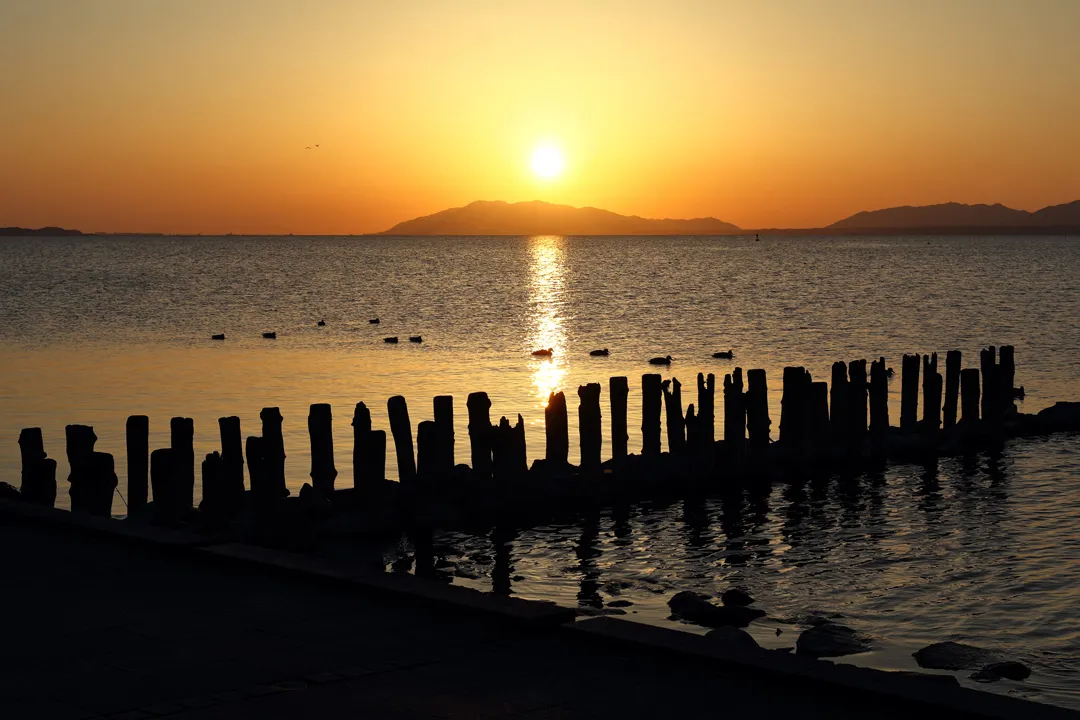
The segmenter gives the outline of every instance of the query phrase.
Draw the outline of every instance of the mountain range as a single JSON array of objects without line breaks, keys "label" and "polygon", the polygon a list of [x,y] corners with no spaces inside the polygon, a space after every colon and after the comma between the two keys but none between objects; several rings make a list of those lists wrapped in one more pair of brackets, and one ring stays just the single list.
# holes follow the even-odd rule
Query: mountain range
[{"label": "mountain range", "polygon": [[1033,212],[1013,209],[1000,204],[987,205],[983,204],[969,205],[954,202],[927,206],[904,206],[872,211],[862,211],[831,225],[824,229],[872,229],[877,230],[955,228],[1080,228],[1080,200],[1069,203],[1052,206]]}]

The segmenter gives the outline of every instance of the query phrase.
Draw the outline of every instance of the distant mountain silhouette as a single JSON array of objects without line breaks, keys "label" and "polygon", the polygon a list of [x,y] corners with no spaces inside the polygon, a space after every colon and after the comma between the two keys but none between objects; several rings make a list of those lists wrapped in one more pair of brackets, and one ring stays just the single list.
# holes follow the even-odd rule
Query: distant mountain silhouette
[{"label": "distant mountain silhouette", "polygon": [[18,227],[0,227],[0,236],[5,237],[47,237],[76,236],[83,235],[82,231],[53,227],[46,227],[38,229],[30,229]]},{"label": "distant mountain silhouette", "polygon": [[827,227],[826,229],[848,230],[852,229],[899,230],[926,228],[949,228],[1080,227],[1080,200],[1071,203],[1044,208],[1034,213],[1010,208],[1000,204],[988,205],[982,204],[972,205],[949,203],[925,206],[906,206],[860,212]]},{"label": "distant mountain silhouette", "polygon": [[400,223],[380,234],[387,235],[678,235],[713,235],[739,233],[740,227],[710,217],[691,219],[653,219],[621,215],[605,210],[589,207],[578,208],[539,201],[511,203],[500,201],[476,201],[464,207],[454,208]]}]

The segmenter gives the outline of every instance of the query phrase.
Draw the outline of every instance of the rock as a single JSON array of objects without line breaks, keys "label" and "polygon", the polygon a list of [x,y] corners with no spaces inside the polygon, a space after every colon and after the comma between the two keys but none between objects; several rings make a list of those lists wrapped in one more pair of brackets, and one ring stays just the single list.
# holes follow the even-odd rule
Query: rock
[{"label": "rock", "polygon": [[724,605],[729,606],[745,607],[755,602],[754,598],[742,589],[736,588],[730,588],[721,595],[721,600]]},{"label": "rock", "polygon": [[746,607],[728,606],[720,606],[712,604],[706,597],[690,591],[682,591],[673,596],[667,603],[673,614],[689,622],[708,627],[733,626],[744,627],[755,619],[766,616],[765,611]]},{"label": "rock", "polygon": [[629,607],[633,605],[632,601],[624,600],[615,600],[607,603],[607,607],[620,608]]},{"label": "rock", "polygon": [[803,632],[796,641],[796,654],[817,658],[826,657],[835,657],[863,653],[875,648],[873,640],[849,627],[830,622],[821,622]]},{"label": "rock", "polygon": [[1017,661],[1002,661],[989,664],[972,674],[969,678],[981,682],[992,682],[1002,678],[1014,680],[1023,680],[1030,676],[1031,672],[1027,666]]},{"label": "rock", "polygon": [[940,685],[946,685],[959,688],[960,684],[955,676],[951,675],[936,674],[924,673],[916,671],[891,671],[895,674],[904,675]]},{"label": "rock", "polygon": [[11,484],[4,482],[0,482],[0,499],[20,500],[22,496],[19,490]]},{"label": "rock", "polygon": [[997,653],[970,645],[948,641],[929,645],[917,651],[913,654],[919,666],[924,668],[950,670],[975,669],[987,664],[996,662],[1002,659]]},{"label": "rock", "polygon": [[737,650],[756,650],[761,648],[752,636],[737,627],[726,626],[715,629],[709,631],[705,636],[715,643],[719,644],[728,649]]}]

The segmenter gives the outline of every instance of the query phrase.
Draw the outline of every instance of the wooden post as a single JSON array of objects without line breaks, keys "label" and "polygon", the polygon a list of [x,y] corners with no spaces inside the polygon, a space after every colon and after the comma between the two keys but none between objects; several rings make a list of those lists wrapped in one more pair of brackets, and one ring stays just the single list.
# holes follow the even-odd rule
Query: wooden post
[{"label": "wooden post", "polygon": [[957,419],[958,402],[959,398],[962,356],[960,350],[949,350],[946,356],[945,395],[944,404],[944,428],[948,429],[956,425]]},{"label": "wooden post", "polygon": [[[686,433],[686,428],[683,416],[681,397],[681,384],[675,377],[662,382],[662,389],[664,401],[669,453],[676,455],[685,453],[688,439]],[[690,438],[690,442],[696,442],[696,438]]]},{"label": "wooden post", "polygon": [[993,421],[997,419],[997,411],[1000,406],[997,400],[996,363],[996,350],[994,345],[980,351],[980,366],[982,377],[981,417],[985,421]]},{"label": "wooden post", "polygon": [[359,402],[355,405],[353,418],[351,423],[354,437],[353,456],[353,487],[357,489],[368,487],[374,482],[383,478],[376,478],[371,476],[372,460],[371,416],[369,410],[364,402]]},{"label": "wooden post", "polygon": [[703,452],[707,451],[710,458],[715,440],[715,375],[710,372],[707,376],[698,372],[697,383],[698,398],[697,407],[699,426],[701,434],[700,443]]},{"label": "wooden post", "polygon": [[24,501],[49,507],[54,507],[56,494],[56,461],[47,457],[43,445],[43,436],[40,428],[27,428],[20,431],[19,442],[22,468],[20,494]]},{"label": "wooden post", "polygon": [[602,386],[598,383],[590,383],[578,387],[579,407],[580,466],[584,470],[597,470],[601,464],[602,435],[600,398]]},{"label": "wooden post", "polygon": [[743,392],[743,375],[742,368],[737,367],[732,374],[725,375],[724,384],[724,441],[729,463],[737,469],[741,464],[745,453],[746,435],[746,416]]},{"label": "wooden post", "polygon": [[434,420],[436,429],[435,450],[436,475],[448,477],[452,474],[455,464],[454,397],[448,396],[436,396],[433,402]]},{"label": "wooden post", "polygon": [[499,425],[493,427],[492,435],[494,439],[492,443],[494,459],[494,474],[496,486],[501,490],[505,491],[511,487],[514,481],[524,476],[528,471],[524,421],[519,413],[516,425],[512,426],[506,417],[501,418]]},{"label": "wooden post", "polygon": [[687,408],[685,418],[680,418],[680,424],[685,427],[687,435],[687,448],[691,456],[696,460],[700,455],[700,444],[701,436],[700,418],[696,415],[694,403],[690,403]]},{"label": "wooden post", "polygon": [[473,478],[482,481],[490,480],[492,476],[492,426],[490,420],[490,411],[491,403],[486,392],[476,392],[469,395],[467,399],[467,406],[469,418],[468,428],[470,439],[470,446]]},{"label": "wooden post", "polygon": [[790,452],[801,446],[804,428],[803,422],[806,414],[804,408],[809,402],[807,376],[805,367],[784,367],[783,377],[780,426],[779,431],[779,443]]},{"label": "wooden post", "polygon": [[91,508],[98,506],[100,502],[95,502],[95,486],[91,471],[91,458],[97,438],[93,427],[81,425],[68,425],[65,430],[66,436],[66,449],[70,470],[68,480],[70,485],[69,492],[72,512],[90,512]]},{"label": "wooden post", "polygon": [[761,369],[752,369],[747,372],[748,389],[744,396],[747,420],[748,437],[748,444],[750,448],[757,450],[767,447],[770,441],[770,432],[771,422],[768,409],[767,378],[765,370]]},{"label": "wooden post", "polygon": [[128,515],[133,516],[141,512],[148,502],[149,440],[149,418],[144,415],[128,416],[126,423],[127,483],[127,501]]},{"label": "wooden post", "polygon": [[416,470],[413,439],[406,401],[403,396],[395,396],[388,399],[388,411],[391,430],[394,439],[399,471],[399,479],[403,486],[411,486],[415,480]]},{"label": "wooden post", "polygon": [[919,382],[919,372],[920,356],[916,354],[904,354],[902,364],[902,388],[901,403],[900,426],[903,431],[908,432],[914,431],[917,426],[917,413]]},{"label": "wooden post", "polygon": [[380,482],[386,479],[386,462],[387,436],[385,430],[373,430],[368,435],[368,443],[365,456],[365,477],[373,483]]},{"label": "wooden post", "polygon": [[937,352],[923,356],[923,410],[922,421],[924,433],[936,434],[941,424],[942,388],[942,376],[937,372],[938,362]]},{"label": "wooden post", "polygon": [[834,446],[842,449],[850,431],[851,402],[849,398],[849,384],[847,372],[847,365],[842,361],[833,362],[831,373],[830,403],[831,437]]},{"label": "wooden post", "polygon": [[849,374],[848,395],[850,412],[849,417],[849,434],[845,444],[849,453],[858,455],[862,453],[868,425],[868,389],[866,363],[865,359],[850,361],[848,365]]},{"label": "wooden post", "polygon": [[627,411],[629,388],[627,377],[620,376],[610,378],[609,389],[611,416],[611,434],[612,458],[618,460],[626,457],[628,453],[628,438]]},{"label": "wooden post", "polygon": [[278,407],[266,407],[260,413],[260,418],[262,422],[262,433],[260,446],[263,466],[262,474],[265,479],[267,492],[273,492],[276,497],[287,497],[290,493],[286,486],[285,473],[285,465],[286,455],[284,449],[282,426],[283,420]]},{"label": "wooden post", "polygon": [[228,507],[227,493],[224,486],[222,456],[216,451],[206,455],[201,465],[202,499],[199,505],[200,511],[212,516],[217,517],[227,513]]},{"label": "wooden post", "polygon": [[1012,415],[1015,411],[1015,406],[1013,393],[1015,378],[1015,366],[1014,347],[1009,345],[999,348],[999,362],[997,374],[998,388],[998,400],[1000,404],[1000,411],[1003,416]]},{"label": "wooden post", "polygon": [[308,422],[311,451],[311,472],[312,486],[328,499],[333,494],[337,472],[335,464],[331,404],[310,404]]},{"label": "wooden post", "polygon": [[219,473],[223,500],[230,514],[239,510],[243,504],[245,486],[244,471],[244,456],[240,422],[240,418],[236,416],[219,417],[219,431],[221,443],[221,456]]},{"label": "wooden post", "polygon": [[641,428],[643,440],[642,455],[657,456],[661,455],[661,414],[662,378],[660,374],[643,374],[642,379],[642,424]]},{"label": "wooden post", "polygon": [[417,427],[417,477],[426,488],[438,474],[438,458],[437,443],[438,429],[435,421],[421,421]]},{"label": "wooden post", "polygon": [[153,498],[153,518],[155,523],[166,525],[174,524],[177,520],[179,515],[179,508],[177,500],[176,479],[171,448],[161,448],[153,451],[150,455],[150,479]]},{"label": "wooden post", "polygon": [[889,426],[888,393],[888,379],[885,358],[881,357],[871,363],[869,394],[870,428],[870,445],[872,455],[877,458],[884,457],[887,451],[887,442]]},{"label": "wooden post", "polygon": [[[569,447],[567,406],[564,393],[560,391],[550,394],[545,410],[546,452],[546,460],[552,469],[561,468],[568,464],[568,451]],[[509,428],[509,420],[506,424]]]},{"label": "wooden post", "polygon": [[192,418],[175,417],[170,420],[170,432],[173,464],[176,475],[175,486],[179,511],[183,514],[194,505],[195,467],[195,459],[193,445],[194,426]]},{"label": "wooden post", "polygon": [[828,383],[824,381],[810,383],[808,410],[808,423],[806,435],[810,447],[815,455],[824,456],[828,454],[829,438],[829,391]]},{"label": "wooden post", "polygon": [[961,371],[961,390],[962,410],[961,423],[965,425],[977,424],[979,418],[980,396],[979,369],[969,368]]},{"label": "wooden post", "polygon": [[102,517],[111,517],[111,509],[115,490],[118,484],[118,480],[115,470],[114,459],[112,454],[101,452],[92,452],[90,458],[90,472],[94,488],[92,496],[92,503],[87,509],[91,515]]}]

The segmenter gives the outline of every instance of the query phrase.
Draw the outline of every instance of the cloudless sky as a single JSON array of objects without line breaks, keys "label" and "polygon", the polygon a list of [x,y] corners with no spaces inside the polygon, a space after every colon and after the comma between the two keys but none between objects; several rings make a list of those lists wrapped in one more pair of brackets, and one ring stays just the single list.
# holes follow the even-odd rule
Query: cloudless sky
[{"label": "cloudless sky", "polygon": [[[716,216],[744,227],[800,227],[826,225],[856,211],[905,204],[1000,202],[1028,210],[1080,198],[1080,2],[1073,0],[663,0],[376,0],[0,0],[0,225],[60,225],[87,230],[237,233],[356,233],[382,230],[404,219],[481,199],[544,200],[654,217]],[[561,147],[567,166],[561,177],[544,181],[529,170],[529,155],[544,142]]]}]

